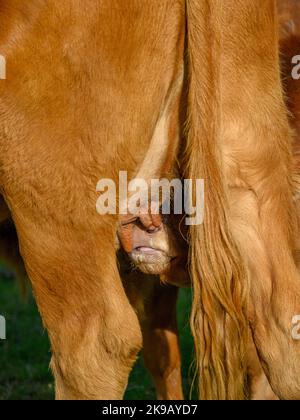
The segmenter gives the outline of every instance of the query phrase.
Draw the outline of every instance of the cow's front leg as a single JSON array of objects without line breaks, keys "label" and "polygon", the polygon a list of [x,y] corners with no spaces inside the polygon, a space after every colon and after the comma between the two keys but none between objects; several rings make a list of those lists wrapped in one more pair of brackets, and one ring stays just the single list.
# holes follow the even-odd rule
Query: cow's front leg
[{"label": "cow's front leg", "polygon": [[113,220],[104,222],[92,216],[79,220],[74,224],[67,220],[68,216],[60,215],[55,220],[51,218],[43,222],[43,217],[30,218],[25,215],[14,214],[19,235],[22,252],[42,317],[49,334],[53,356],[51,366],[55,376],[57,399],[63,400],[84,399],[88,400],[105,399],[122,399],[130,371],[142,344],[141,332],[137,317],[128,300],[122,285],[117,268],[114,241],[116,226]]}]

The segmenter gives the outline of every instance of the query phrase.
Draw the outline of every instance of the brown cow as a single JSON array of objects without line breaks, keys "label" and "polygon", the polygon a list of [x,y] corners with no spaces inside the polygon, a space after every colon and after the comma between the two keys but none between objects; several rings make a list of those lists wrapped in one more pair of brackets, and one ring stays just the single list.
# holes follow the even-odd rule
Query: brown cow
[{"label": "brown cow", "polygon": [[[274,391],[282,398],[295,398],[300,396],[299,344],[291,339],[292,318],[300,311],[299,276],[293,254],[298,233],[292,178],[291,137],[279,74],[277,25],[274,1],[242,0],[201,0],[127,1],[90,0],[65,2],[37,0],[27,3],[20,0],[2,0],[0,4],[0,53],[7,58],[7,78],[0,86],[0,186],[17,230],[21,251],[51,343],[53,355],[52,365],[58,399],[109,399],[122,397],[130,370],[142,343],[140,322],[127,297],[117,269],[115,239],[119,224],[118,216],[99,217],[95,210],[97,181],[103,177],[117,181],[119,171],[126,170],[131,178],[138,176],[146,178],[172,177],[182,132],[183,119],[187,120],[185,159],[181,163],[181,175],[195,180],[201,178],[206,181],[206,218],[203,226],[193,226],[189,231],[191,276],[194,290],[192,323],[199,366],[201,395],[205,399],[243,399],[246,395],[247,361],[245,357],[249,340],[249,322],[263,367]],[[161,338],[160,331],[176,347],[176,327],[169,314],[165,323],[163,311],[166,297],[162,296],[158,311],[144,329],[144,344]],[[152,366],[160,396],[174,398],[182,396],[166,390],[166,380],[180,382],[178,356],[168,366],[159,367],[159,377]],[[152,234],[161,225],[158,217],[136,215]],[[121,229],[121,239],[127,246],[133,232]],[[186,104],[185,84],[188,88],[188,108]],[[287,352],[291,361],[283,363]]]}]

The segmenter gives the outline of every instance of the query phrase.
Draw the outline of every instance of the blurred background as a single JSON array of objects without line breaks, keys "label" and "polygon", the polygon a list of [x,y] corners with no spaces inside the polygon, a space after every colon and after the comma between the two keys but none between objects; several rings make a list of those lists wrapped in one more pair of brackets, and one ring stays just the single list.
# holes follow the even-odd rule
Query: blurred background
[{"label": "blurred background", "polygon": [[[43,328],[34,300],[30,292],[26,302],[22,297],[20,287],[13,274],[0,264],[0,314],[6,318],[7,340],[0,342],[0,400],[54,400],[54,390],[53,379],[49,368],[50,356],[50,348],[46,332]],[[180,330],[180,336],[183,365],[182,369],[185,397],[189,399],[191,386],[193,378],[193,369],[191,369],[193,358],[193,344],[189,326],[189,318],[191,299],[191,292],[187,290],[181,290],[178,305],[178,314]],[[126,400],[155,400],[155,390],[150,376],[144,367],[142,357],[140,357],[131,375],[126,395]]]}]

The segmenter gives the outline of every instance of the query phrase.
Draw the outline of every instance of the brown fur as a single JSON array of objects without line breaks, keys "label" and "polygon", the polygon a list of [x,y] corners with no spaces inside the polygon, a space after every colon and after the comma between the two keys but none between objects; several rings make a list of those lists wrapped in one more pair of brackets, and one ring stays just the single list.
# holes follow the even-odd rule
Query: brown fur
[{"label": "brown fur", "polygon": [[199,364],[200,391],[202,399],[244,399],[244,382],[246,365],[245,360],[248,326],[246,310],[247,306],[247,275],[229,227],[229,207],[224,180],[220,150],[220,132],[221,128],[220,113],[222,112],[220,100],[221,55],[220,32],[221,6],[214,1],[200,1],[188,0],[188,41],[190,82],[189,87],[189,118],[187,156],[188,156],[186,177],[194,179],[201,178],[206,181],[206,212],[204,225],[200,227],[192,227],[190,235],[191,261],[191,272],[193,281],[194,301],[192,324]]},{"label": "brown fur", "polygon": [[[293,198],[291,133],[284,103],[280,78],[276,13],[274,1],[229,0],[224,3],[214,1],[188,2],[190,81],[188,155],[188,176],[194,178],[205,177],[207,186],[206,199],[206,218],[203,228],[194,228],[191,233],[191,269],[194,287],[194,314],[192,322],[200,365],[200,382],[202,397],[210,399],[241,399],[248,395],[244,385],[249,320],[255,343],[266,373],[273,389],[282,398],[299,398],[299,344],[291,339],[291,320],[299,311],[300,293],[299,276],[293,256],[298,229]],[[284,363],[287,353],[291,363]]]},{"label": "brown fur", "polygon": [[[145,1],[142,8],[138,0],[115,1],[115,8],[108,0],[63,2],[38,0],[27,3],[17,0],[2,0],[0,8],[0,53],[7,57],[9,78],[0,85],[0,185],[17,229],[21,250],[51,342],[53,357],[52,363],[58,399],[109,399],[122,397],[130,370],[144,339],[146,350],[154,337],[165,348],[173,347],[175,355],[157,371],[149,359],[148,364],[155,377],[160,396],[167,398],[181,397],[178,343],[174,312],[176,293],[165,323],[162,310],[158,318],[152,314],[142,328],[137,315],[126,294],[117,269],[115,237],[120,221],[115,217],[99,217],[95,210],[95,187],[99,178],[117,179],[119,170],[127,170],[132,177],[142,172],[146,177],[168,173],[178,147],[180,93],[177,89],[184,62],[185,4],[187,8],[188,114],[186,160],[183,167],[187,178],[204,178],[206,183],[206,216],[204,225],[190,230],[190,265],[194,291],[192,323],[198,360],[201,397],[205,399],[242,399],[249,396],[247,386],[247,352],[249,341],[249,322],[260,359],[273,390],[282,398],[296,398],[300,396],[299,344],[291,339],[291,320],[300,310],[299,276],[294,259],[297,230],[291,135],[280,79],[276,12],[273,0],[211,0]],[[163,116],[170,126],[161,139],[156,130]],[[170,388],[162,370],[177,378],[175,389]],[[148,165],[158,153],[160,144],[165,146],[153,168]],[[153,355],[159,366],[159,355]]]},{"label": "brown fur", "polygon": [[142,164],[157,122],[178,72],[178,65],[183,62],[184,1],[145,1],[142,8],[139,1],[124,2],[117,0],[113,9],[109,0],[64,2],[36,0],[29,3],[16,0],[3,0],[0,7],[0,53],[6,56],[8,78],[0,86],[0,152],[1,166],[0,181],[3,194],[11,210],[18,234],[21,251],[51,343],[53,356],[52,366],[56,381],[57,399],[117,399],[123,396],[130,370],[142,343],[141,329],[137,317],[128,300],[121,282],[116,263],[115,238],[118,221],[116,217],[100,217],[95,210],[97,196],[95,189],[99,178],[117,179],[118,170],[127,170],[132,177]]}]

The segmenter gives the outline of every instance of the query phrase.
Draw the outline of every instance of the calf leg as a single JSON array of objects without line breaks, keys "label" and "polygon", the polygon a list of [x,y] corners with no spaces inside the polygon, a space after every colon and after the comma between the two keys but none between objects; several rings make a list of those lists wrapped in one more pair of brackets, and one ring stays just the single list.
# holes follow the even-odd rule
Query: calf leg
[{"label": "calf leg", "polygon": [[176,308],[178,293],[178,289],[173,286],[166,286],[161,284],[158,278],[137,272],[132,272],[125,277],[126,290],[132,304],[137,311],[142,329],[143,337],[143,353],[145,364],[153,379],[157,390],[157,396],[159,400],[182,400],[183,396],[181,372],[181,359],[177,323]]},{"label": "calf leg", "polygon": [[183,396],[181,372],[181,359],[177,324],[176,307],[178,291],[174,286],[162,287],[160,285],[154,289],[150,299],[147,301],[146,318],[142,324],[142,328],[144,344],[144,349],[143,353],[146,366],[153,377],[156,386],[158,399],[161,400],[182,400]]}]

